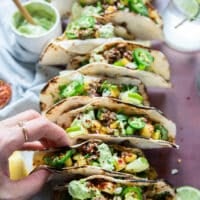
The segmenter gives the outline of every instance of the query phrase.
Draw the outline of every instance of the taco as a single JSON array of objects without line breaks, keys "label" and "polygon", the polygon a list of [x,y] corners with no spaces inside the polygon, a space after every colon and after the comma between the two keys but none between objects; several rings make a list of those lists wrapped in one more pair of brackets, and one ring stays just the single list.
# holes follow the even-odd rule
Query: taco
[{"label": "taco", "polygon": [[68,98],[72,96],[88,96],[95,97],[104,96],[119,99],[124,102],[132,104],[140,105],[144,105],[149,106],[148,97],[146,91],[143,85],[140,80],[131,78],[124,77],[120,77],[117,79],[107,77],[87,76],[82,75],[78,72],[74,71],[74,72],[68,74],[55,77],[48,82],[44,87],[40,93],[40,108],[42,112],[47,109],[55,103],[63,99]]},{"label": "taco", "polygon": [[47,46],[42,53],[40,60],[40,65],[66,65],[70,57],[77,54],[84,55],[89,53],[95,48],[104,43],[109,41],[122,40],[115,35],[114,31],[114,27],[111,23],[103,24],[102,21],[97,20],[94,16],[83,16],[82,17],[73,21],[69,23],[63,35],[51,42]]},{"label": "taco", "polygon": [[68,69],[76,69],[81,68],[78,70],[82,73],[90,75],[95,75],[99,74],[113,77],[120,76],[126,76],[135,77],[141,80],[146,86],[167,87],[167,88],[171,87],[170,78],[170,68],[169,63],[167,59],[164,54],[159,51],[151,49],[141,45],[132,42],[122,41],[116,41],[107,43],[95,49],[90,55],[84,56],[76,56],[72,57],[69,63]]},{"label": "taco", "polygon": [[[145,27],[138,28],[137,24],[139,19],[137,18],[146,18],[145,16],[136,15],[134,22],[136,23],[130,23],[135,25],[131,25],[130,33],[129,30],[129,24],[127,24],[127,30],[123,27],[124,23],[121,23],[122,25],[117,24],[117,25],[111,23],[112,19],[115,21],[112,16],[112,14],[105,17],[100,17],[100,15],[91,16],[91,12],[87,13],[83,13],[83,15],[77,17],[69,23],[63,35],[52,42],[45,48],[40,58],[40,65],[66,65],[68,62],[70,57],[78,54],[83,55],[90,53],[93,49],[104,43],[114,40],[120,40],[119,36],[120,37],[131,40],[135,39],[134,33],[141,29],[144,33],[149,35],[149,39],[153,38],[154,33],[157,38],[156,31],[156,26],[151,27],[151,21],[147,18],[147,23],[148,21],[149,27],[149,31],[143,31]],[[73,13],[80,13],[79,10],[71,8]],[[118,12],[114,16],[118,16],[122,12]],[[137,34],[140,39],[143,39],[143,37],[140,38],[141,33]],[[133,17],[135,14],[133,13],[128,13]],[[134,26],[136,26],[136,30],[132,31]],[[144,20],[146,23],[146,19]],[[161,31],[159,27],[159,31]]]},{"label": "taco", "polygon": [[96,200],[174,200],[176,199],[175,195],[175,191],[172,186],[168,184],[162,180],[158,180],[153,182],[151,181],[142,181],[118,179],[112,177],[100,175],[96,175],[85,178],[73,180],[64,186],[57,186],[54,190],[55,193],[54,200],[62,200],[68,200],[72,199],[83,200],[91,200],[89,199]]},{"label": "taco", "polygon": [[149,163],[141,150],[134,148],[127,148],[122,146],[116,145],[107,144],[99,140],[89,140],[77,145],[70,148],[61,149],[36,153],[33,161],[33,165],[37,167],[46,166],[50,169],[54,170],[54,172],[59,171],[64,174],[81,174],[85,176],[99,174],[105,174],[114,176],[119,177],[133,177],[137,179],[155,179],[157,175],[155,171],[151,168]]},{"label": "taco", "polygon": [[130,39],[132,40],[136,39],[145,40],[153,40],[157,39],[159,40],[163,40],[163,34],[162,27],[163,25],[162,20],[157,11],[153,7],[150,2],[142,0],[124,0],[120,1],[116,0],[79,0],[73,4],[72,9],[72,19],[76,19],[82,16],[94,16],[109,23],[111,22],[114,26],[116,35],[117,35],[126,39]]},{"label": "taco", "polygon": [[126,141],[132,146],[135,146],[139,148],[151,148],[174,147],[178,147],[175,144],[176,127],[174,123],[166,118],[158,111],[155,108],[132,105],[125,104],[119,101],[105,97],[87,98],[88,103],[83,106],[77,106],[70,109],[70,105],[78,105],[86,99],[79,97],[71,97],[56,104],[46,111],[45,115],[50,121],[54,122],[66,130],[67,134],[75,144],[80,139],[88,139],[93,138],[118,143]]}]

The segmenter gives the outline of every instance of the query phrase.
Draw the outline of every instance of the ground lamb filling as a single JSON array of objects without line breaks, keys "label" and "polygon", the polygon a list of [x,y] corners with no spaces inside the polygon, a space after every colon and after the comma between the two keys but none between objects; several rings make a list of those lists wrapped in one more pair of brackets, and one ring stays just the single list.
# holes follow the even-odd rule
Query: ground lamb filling
[{"label": "ground lamb filling", "polygon": [[78,114],[73,120],[70,127],[65,130],[70,137],[74,137],[85,134],[105,134],[114,136],[118,137],[119,136],[121,137],[136,136],[144,138],[157,140],[174,141],[169,135],[168,131],[163,125],[158,122],[154,122],[146,116],[142,115],[126,115],[122,113],[117,113],[110,110],[106,108],[96,108],[94,109],[92,108]]}]

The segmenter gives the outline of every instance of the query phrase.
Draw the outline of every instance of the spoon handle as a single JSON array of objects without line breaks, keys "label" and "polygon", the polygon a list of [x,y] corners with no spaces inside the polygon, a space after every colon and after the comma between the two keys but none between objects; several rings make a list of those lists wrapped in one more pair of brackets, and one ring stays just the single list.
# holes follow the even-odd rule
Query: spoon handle
[{"label": "spoon handle", "polygon": [[36,25],[36,24],[33,19],[32,17],[26,8],[23,6],[22,5],[19,0],[13,0],[13,1],[21,13],[27,21],[31,24]]}]

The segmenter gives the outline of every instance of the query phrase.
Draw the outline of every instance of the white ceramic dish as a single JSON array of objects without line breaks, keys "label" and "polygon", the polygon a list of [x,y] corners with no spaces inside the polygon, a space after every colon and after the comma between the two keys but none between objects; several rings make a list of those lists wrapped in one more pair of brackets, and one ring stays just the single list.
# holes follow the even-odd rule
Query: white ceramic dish
[{"label": "white ceramic dish", "polygon": [[[26,7],[31,5],[31,9],[37,9],[42,8],[43,13],[44,11],[44,9],[48,11],[49,11],[55,15],[55,22],[51,29],[44,33],[38,36],[28,35],[28,36],[23,34],[18,31],[16,27],[15,21],[12,17],[11,26],[16,38],[16,42],[22,47],[28,51],[29,51],[35,54],[38,54],[38,59],[42,50],[47,43],[52,39],[60,35],[61,35],[62,31],[61,28],[61,24],[60,15],[56,8],[52,5],[46,2],[38,0],[33,0],[28,2],[27,2],[24,4]],[[13,16],[19,11],[15,11],[13,15],[11,16]]]}]

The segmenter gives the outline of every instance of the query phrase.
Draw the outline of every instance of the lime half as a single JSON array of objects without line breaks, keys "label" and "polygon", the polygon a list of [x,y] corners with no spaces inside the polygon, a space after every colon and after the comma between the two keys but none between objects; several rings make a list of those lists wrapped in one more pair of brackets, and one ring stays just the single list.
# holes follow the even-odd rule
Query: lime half
[{"label": "lime half", "polygon": [[177,200],[200,200],[200,190],[197,189],[193,187],[189,186],[184,186],[177,188]]},{"label": "lime half", "polygon": [[173,0],[174,3],[181,12],[185,15],[186,15],[187,18],[191,20],[195,19],[199,16],[200,10],[200,0]]}]

